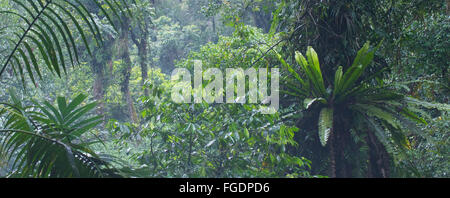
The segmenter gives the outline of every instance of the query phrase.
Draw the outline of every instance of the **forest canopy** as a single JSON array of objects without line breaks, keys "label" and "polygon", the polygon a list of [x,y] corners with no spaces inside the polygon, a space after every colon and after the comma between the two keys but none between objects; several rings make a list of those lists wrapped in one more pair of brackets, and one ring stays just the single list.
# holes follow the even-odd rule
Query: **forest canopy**
[{"label": "forest canopy", "polygon": [[96,178],[150,178],[329,178],[449,177],[450,128],[449,109],[450,1],[436,0],[299,0],[295,1],[283,0],[0,0],[0,178],[65,178],[69,177]]}]

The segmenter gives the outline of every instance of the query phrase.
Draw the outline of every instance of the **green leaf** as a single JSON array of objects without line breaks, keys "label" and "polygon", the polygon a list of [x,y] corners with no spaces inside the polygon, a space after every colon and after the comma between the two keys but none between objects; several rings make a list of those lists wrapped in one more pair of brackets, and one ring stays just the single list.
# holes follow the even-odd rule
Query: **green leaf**
[{"label": "green leaf", "polygon": [[314,82],[316,85],[320,94],[325,97],[326,96],[326,92],[324,83],[323,78],[320,67],[318,56],[314,49],[310,46],[308,46],[307,52],[306,54],[309,65],[309,69],[313,76],[314,80]]},{"label": "green leaf", "polygon": [[[101,116],[97,116],[85,119],[77,116],[86,110],[92,108],[83,106],[74,117],[79,117],[73,121],[74,125],[64,125],[61,121],[61,116],[59,112],[69,111],[69,106],[76,106],[81,103],[84,97],[79,96],[67,106],[65,98],[59,97],[57,100],[58,105],[56,107],[51,105],[46,100],[42,105],[35,101],[32,102],[39,108],[31,107],[23,107],[20,100],[11,92],[13,101],[18,101],[14,104],[0,103],[0,114],[5,115],[5,121],[0,130],[2,136],[0,148],[0,156],[4,156],[6,160],[13,162],[13,169],[17,169],[18,176],[25,177],[99,177],[106,176],[104,165],[108,165],[88,148],[89,142],[84,142],[79,137],[85,132],[98,125],[101,121]],[[73,131],[70,133],[60,133],[64,131]]]},{"label": "green leaf", "polygon": [[80,94],[78,95],[71,101],[67,107],[68,111],[70,112],[74,111],[76,107],[82,103],[87,97],[87,96],[83,94]]},{"label": "green leaf", "polygon": [[34,69],[38,75],[41,80],[42,80],[42,75],[41,75],[37,61],[32,49],[31,49],[30,45],[26,42],[24,42],[24,46],[26,47],[28,54],[33,64],[34,68]]},{"label": "green leaf", "polygon": [[282,58],[280,54],[276,53],[277,57],[282,64],[295,78],[296,79],[300,82],[302,86],[306,86],[305,82],[303,80],[300,76],[290,65],[286,63],[284,59]]},{"label": "green leaf", "polygon": [[364,113],[369,116],[378,118],[378,119],[386,121],[386,123],[390,124],[394,129],[400,129],[401,125],[395,117],[394,115],[389,112],[382,109],[373,105],[360,104],[354,106],[360,109],[358,110],[362,113]]},{"label": "green leaf", "polygon": [[22,56],[22,60],[24,61],[26,69],[29,75],[29,76],[33,83],[33,84],[37,85],[36,84],[31,68],[30,64],[27,57],[26,56],[22,49],[19,48],[17,49],[21,56]]},{"label": "green leaf", "polygon": [[414,113],[410,110],[406,108],[405,109],[404,107],[400,113],[406,117],[410,118],[412,120],[416,121],[417,123],[421,123],[426,125],[428,124],[425,120]]},{"label": "green leaf", "polygon": [[244,134],[245,138],[247,138],[248,140],[249,136],[249,132],[247,128],[244,128]]},{"label": "green leaf", "polygon": [[282,1],[278,7],[273,14],[273,18],[269,32],[269,35],[273,36],[274,35],[276,31],[280,21],[280,16],[279,18],[280,13],[282,10],[286,5],[286,4],[285,0],[282,0]]},{"label": "green leaf", "polygon": [[335,74],[334,85],[334,87],[333,96],[338,95],[340,94],[341,84],[341,83],[343,76],[343,67],[341,66],[339,66],[338,69]]},{"label": "green leaf", "polygon": [[343,77],[342,80],[342,86],[339,86],[339,91],[340,93],[344,93],[346,92],[353,87],[355,82],[360,78],[363,72],[366,68],[372,61],[374,57],[375,51],[379,48],[379,44],[374,50],[370,51],[369,52],[370,43],[366,42],[362,49],[359,50],[355,59],[351,67],[345,72]]},{"label": "green leaf", "polygon": [[441,103],[436,103],[423,101],[416,99],[412,97],[405,97],[405,100],[408,104],[413,105],[424,107],[430,109],[437,109],[443,111],[450,111],[450,105]]}]

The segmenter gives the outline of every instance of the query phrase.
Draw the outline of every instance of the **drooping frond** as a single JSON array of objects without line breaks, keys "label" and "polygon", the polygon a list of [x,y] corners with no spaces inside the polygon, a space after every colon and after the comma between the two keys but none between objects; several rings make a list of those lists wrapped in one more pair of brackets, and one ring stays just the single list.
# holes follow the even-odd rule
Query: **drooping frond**
[{"label": "drooping frond", "polygon": [[[11,67],[16,75],[21,77],[24,83],[26,73],[34,84],[36,84],[36,77],[42,78],[42,65],[45,65],[47,69],[61,77],[61,73],[67,73],[67,64],[75,65],[79,60],[80,55],[77,48],[78,46],[77,41],[81,40],[88,53],[92,56],[92,43],[95,42],[95,45],[100,46],[103,42],[99,26],[93,16],[86,7],[80,0],[47,0],[43,1],[25,0],[11,0],[14,2],[12,10],[1,10],[0,14],[10,15],[12,17],[16,17],[21,20],[21,25],[15,29],[8,29],[12,36],[16,36],[16,39],[10,39],[11,46],[7,51],[6,57],[0,65],[0,78],[5,71],[7,67]],[[114,19],[110,16],[110,12],[115,13],[127,6],[125,1],[112,0],[104,1],[108,6],[104,6],[97,0],[93,0],[114,28]],[[113,2],[115,6],[110,3]]]},{"label": "drooping frond", "polygon": [[423,101],[410,97],[406,97],[405,100],[409,103],[407,104],[423,107],[430,109],[437,109],[443,111],[450,111],[450,105],[441,103],[434,103]]},{"label": "drooping frond", "polygon": [[86,114],[95,107],[95,103],[85,105],[81,105],[86,98],[84,95],[80,95],[67,104],[65,98],[60,97],[57,101],[58,105],[55,106],[46,101],[41,104],[35,101],[35,106],[23,106],[22,102],[18,100],[13,92],[11,92],[13,104],[4,103],[0,104],[0,115],[6,118],[4,124],[0,129],[0,133],[4,135],[0,147],[0,151],[4,159],[1,160],[12,162],[14,171],[12,176],[31,177],[98,177],[107,176],[106,171],[108,170],[107,163],[103,161],[91,150],[87,146],[90,142],[83,142],[80,136],[84,134],[95,126],[101,121],[99,117],[87,117]]}]

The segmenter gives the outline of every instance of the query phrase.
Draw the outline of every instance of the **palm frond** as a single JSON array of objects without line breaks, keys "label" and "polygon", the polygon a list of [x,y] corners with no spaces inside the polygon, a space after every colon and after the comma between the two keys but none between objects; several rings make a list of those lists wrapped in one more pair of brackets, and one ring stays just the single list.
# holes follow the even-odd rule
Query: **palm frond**
[{"label": "palm frond", "polygon": [[[10,30],[17,38],[17,40],[11,40],[12,44],[8,54],[2,64],[1,62],[0,78],[5,71],[7,67],[12,67],[16,76],[20,76],[23,83],[25,82],[25,73],[35,85],[36,83],[36,77],[42,78],[42,62],[50,72],[57,74],[60,78],[62,73],[67,73],[67,65],[70,64],[73,66],[79,62],[80,53],[78,52],[76,40],[80,39],[89,55],[93,56],[90,44],[92,39],[97,46],[102,45],[103,41],[99,27],[93,16],[86,7],[80,0],[47,0],[43,1],[25,0],[12,0],[14,4],[12,9],[0,11],[0,14],[5,14],[17,17],[23,22],[20,28]],[[116,13],[124,7],[128,7],[125,1],[118,2],[118,0],[104,1],[108,5],[109,13],[99,0],[93,0],[111,24],[115,29],[114,21],[109,12]],[[69,56],[69,60],[65,59]],[[113,2],[115,6],[110,3]]]}]

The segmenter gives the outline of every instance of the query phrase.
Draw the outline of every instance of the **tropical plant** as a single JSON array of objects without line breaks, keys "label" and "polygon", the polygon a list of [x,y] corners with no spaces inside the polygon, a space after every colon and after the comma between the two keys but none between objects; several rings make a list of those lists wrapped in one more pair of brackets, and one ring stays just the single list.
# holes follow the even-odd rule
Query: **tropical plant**
[{"label": "tropical plant", "polygon": [[[435,0],[378,0],[356,1],[307,0],[297,1],[275,0],[230,0],[0,0],[0,177],[303,177],[327,175],[337,177],[448,177],[449,167],[448,65],[449,1]],[[202,69],[217,68],[223,71],[228,68],[258,69],[282,66],[280,80],[282,86],[278,112],[268,115],[260,114],[260,104],[210,104],[206,103],[176,104],[171,99],[171,88],[175,85],[166,74],[176,67],[194,70],[194,60],[202,60]],[[246,77],[244,82],[222,84],[253,90]],[[363,41],[385,41],[374,49]],[[57,96],[71,96],[75,93],[84,93],[71,99]],[[204,78],[203,85],[213,82]],[[300,53],[307,46],[306,56]]]},{"label": "tropical plant", "polygon": [[86,133],[101,122],[101,116],[87,116],[90,110],[96,107],[96,103],[83,104],[87,96],[81,94],[75,97],[71,102],[67,103],[66,97],[57,97],[57,105],[53,105],[47,101],[42,102],[32,101],[32,105],[25,105],[12,90],[10,93],[13,103],[0,103],[0,116],[4,118],[0,131],[2,133],[0,150],[2,154],[3,160],[12,161],[12,168],[13,172],[11,176],[32,177],[98,177],[111,176],[106,162],[102,160],[96,153],[89,149],[89,145],[94,142],[83,141],[81,136]]},{"label": "tropical plant", "polygon": [[[30,177],[72,177],[105,176],[103,169],[106,163],[87,147],[88,143],[82,142],[80,136],[100,123],[98,116],[87,119],[81,119],[88,111],[95,107],[95,102],[84,106],[78,107],[87,97],[79,94],[71,103],[66,104],[66,99],[61,97],[57,98],[58,106],[53,106],[48,102],[44,102],[42,105],[35,101],[33,106],[24,106],[20,100],[10,91],[13,103],[1,102],[1,111],[3,120],[0,132],[6,134],[2,139],[1,151],[9,155],[1,155],[8,161],[13,161],[12,166],[15,175]],[[26,1],[12,0],[7,9],[0,11],[0,13],[17,18],[19,22],[19,26],[9,26],[2,31],[2,36],[17,39],[8,39],[11,44],[1,53],[5,57],[0,68],[0,77],[10,68],[17,78],[21,78],[23,86],[26,86],[25,79],[26,73],[36,87],[36,74],[42,81],[43,77],[42,64],[46,66],[51,73],[55,73],[60,77],[68,71],[66,65],[80,63],[79,40],[81,40],[88,54],[92,56],[91,44],[93,40],[97,46],[102,45],[103,39],[98,24],[98,17],[92,15],[87,8],[86,2],[66,0]],[[123,21],[117,12],[126,13],[123,8],[128,8],[126,1],[90,1],[98,6],[106,20],[117,30],[113,20]],[[111,18],[112,12],[117,18]]]},{"label": "tropical plant", "polygon": [[[292,91],[284,92],[304,100],[304,107],[305,113],[312,112],[320,112],[316,118],[318,134],[321,145],[329,147],[331,177],[344,176],[346,166],[343,160],[345,148],[350,134],[356,132],[355,136],[365,137],[370,150],[379,150],[369,155],[376,157],[370,159],[371,176],[388,177],[389,164],[385,161],[389,158],[381,153],[385,150],[394,156],[399,151],[412,148],[407,136],[412,132],[418,135],[423,135],[415,126],[414,122],[421,124],[428,124],[425,120],[415,113],[419,112],[425,114],[417,106],[432,108],[446,111],[450,110],[450,106],[446,104],[434,104],[421,101],[411,97],[407,97],[396,89],[400,83],[384,83],[380,76],[384,70],[380,70],[375,75],[363,76],[364,72],[373,60],[377,48],[370,50],[370,46],[367,42],[358,53],[352,65],[344,72],[340,65],[335,73],[334,82],[327,83],[323,78],[317,54],[312,47],[308,47],[305,58],[300,52],[296,52],[295,59],[300,66],[302,72],[298,73],[278,54],[279,60],[294,77],[295,81],[288,81],[287,85]],[[381,142],[385,149],[380,150],[377,142]],[[337,173],[336,168],[342,171]]]}]

